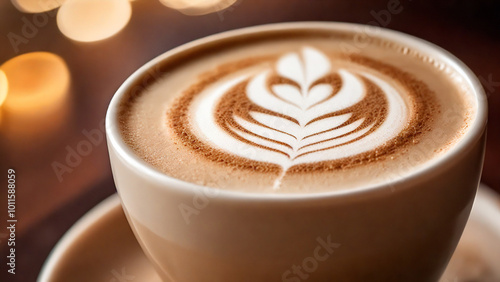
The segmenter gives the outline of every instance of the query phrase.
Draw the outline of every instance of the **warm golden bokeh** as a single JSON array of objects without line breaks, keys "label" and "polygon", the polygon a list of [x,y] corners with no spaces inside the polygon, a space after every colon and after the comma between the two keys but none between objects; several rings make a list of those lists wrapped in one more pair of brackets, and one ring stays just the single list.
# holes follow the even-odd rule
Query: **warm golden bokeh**
[{"label": "warm golden bokeh", "polygon": [[3,64],[0,68],[5,72],[9,85],[7,98],[1,112],[3,120],[1,125],[4,138],[10,142],[17,142],[35,137],[37,142],[26,143],[23,147],[28,151],[38,146],[43,146],[44,142],[50,139],[57,130],[67,123],[71,112],[71,106],[69,94],[70,82],[70,74],[64,59],[54,54],[46,52],[32,52],[15,57]]},{"label": "warm golden bokeh", "polygon": [[52,10],[61,6],[65,0],[11,0],[15,7],[22,12],[31,13],[40,13]]},{"label": "warm golden bokeh", "polygon": [[60,30],[67,37],[76,41],[89,42],[101,40],[110,37],[119,32],[122,28],[126,26],[130,19],[132,11],[130,2],[127,0],[66,0],[59,10],[57,16],[57,23]]},{"label": "warm golden bokeh", "polygon": [[219,11],[225,9],[234,4],[238,0],[160,0],[161,3],[168,7],[178,10],[183,13],[187,15],[201,15]]},{"label": "warm golden bokeh", "polygon": [[32,52],[15,57],[4,63],[0,68],[5,74],[8,81],[8,95],[4,105],[9,111],[24,112],[28,114],[33,111],[37,111],[52,107],[63,99],[67,92],[70,84],[70,74],[66,64],[62,58],[54,54],[46,52]]},{"label": "warm golden bokeh", "polygon": [[8,90],[8,81],[6,76],[4,72],[0,69],[0,106],[2,105],[6,98]]}]

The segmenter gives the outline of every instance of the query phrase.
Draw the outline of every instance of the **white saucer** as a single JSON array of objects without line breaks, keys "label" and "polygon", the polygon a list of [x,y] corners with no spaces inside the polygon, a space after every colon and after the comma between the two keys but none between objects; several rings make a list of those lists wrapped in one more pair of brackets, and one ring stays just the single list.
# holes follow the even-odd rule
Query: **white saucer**
[{"label": "white saucer", "polygon": [[[103,281],[107,282],[130,281],[162,281],[159,277],[142,252],[127,222],[116,193],[102,202],[90,211],[75,224],[63,237],[55,247],[46,262],[38,278],[41,282],[74,281]],[[469,221],[455,253],[444,275],[440,282],[489,282],[500,281],[500,196],[482,185],[479,189]]]}]

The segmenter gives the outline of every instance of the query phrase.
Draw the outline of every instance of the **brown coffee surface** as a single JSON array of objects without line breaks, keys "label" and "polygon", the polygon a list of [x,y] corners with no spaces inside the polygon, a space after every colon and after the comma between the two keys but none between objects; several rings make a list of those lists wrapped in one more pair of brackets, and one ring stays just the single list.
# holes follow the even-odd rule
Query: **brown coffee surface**
[{"label": "brown coffee surface", "polygon": [[173,56],[138,80],[123,101],[119,118],[123,138],[136,154],[156,169],[170,176],[193,183],[218,188],[250,192],[279,193],[309,193],[358,188],[398,180],[415,171],[430,165],[460,141],[475,115],[471,91],[461,81],[460,74],[444,63],[411,47],[368,36],[361,46],[356,33],[324,31],[320,32],[294,32],[248,36],[243,39],[225,40],[192,49]]}]

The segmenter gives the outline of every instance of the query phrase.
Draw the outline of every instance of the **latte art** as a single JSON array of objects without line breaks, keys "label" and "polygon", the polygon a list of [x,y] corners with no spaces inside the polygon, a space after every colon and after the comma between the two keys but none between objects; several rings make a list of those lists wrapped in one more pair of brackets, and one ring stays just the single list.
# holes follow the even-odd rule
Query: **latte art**
[{"label": "latte art", "polygon": [[[410,117],[410,111],[404,98],[408,93],[402,94],[380,75],[354,69],[339,68],[335,66],[335,59],[331,59],[321,51],[311,47],[304,47],[298,52],[284,54],[269,69],[241,71],[239,75],[227,80],[222,78],[198,93],[193,99],[196,103],[185,104],[186,100],[181,100],[169,115],[180,138],[188,147],[194,139],[206,144],[208,151],[219,150],[233,157],[264,163],[258,166],[276,165],[280,167],[281,173],[274,186],[278,187],[281,179],[288,170],[299,164],[313,166],[318,163],[333,162],[344,159],[362,157],[360,154],[373,154],[377,149],[396,137],[410,124],[414,127],[415,117]],[[214,154],[204,152],[197,146],[197,152],[209,156]],[[241,166],[246,162],[235,163],[232,165]],[[191,115],[182,114],[187,109]]]},{"label": "latte art", "polygon": [[242,191],[270,193],[305,193],[349,189],[395,181],[424,166],[456,144],[465,131],[472,116],[466,94],[467,89],[460,81],[461,74],[448,67],[446,63],[405,45],[375,37],[371,38],[362,52],[348,52],[342,47],[356,41],[356,32],[319,31],[315,33],[297,31],[288,33],[254,35],[237,41],[230,39],[180,53],[165,60],[156,69],[165,75],[158,75],[156,70],[138,79],[122,105],[119,119],[124,142],[143,160],[163,173],[178,179],[205,186]]},{"label": "latte art", "polygon": [[302,57],[295,53],[284,55],[277,63],[275,70],[267,70],[249,78],[239,77],[214,89],[206,95],[194,110],[196,117],[194,121],[208,142],[235,155],[253,160],[278,164],[285,170],[296,164],[333,160],[351,156],[371,150],[397,135],[401,130],[406,120],[407,111],[405,103],[397,91],[384,81],[366,73],[355,73],[342,69],[334,73],[327,57],[317,50],[310,48],[303,48]]}]

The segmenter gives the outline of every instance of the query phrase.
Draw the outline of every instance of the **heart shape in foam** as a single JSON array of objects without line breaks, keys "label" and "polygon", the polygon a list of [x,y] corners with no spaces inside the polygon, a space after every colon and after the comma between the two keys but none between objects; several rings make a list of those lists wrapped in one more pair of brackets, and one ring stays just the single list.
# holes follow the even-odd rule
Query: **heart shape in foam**
[{"label": "heart shape in foam", "polygon": [[[275,70],[265,70],[252,76],[242,75],[223,83],[205,96],[205,103],[199,103],[199,108],[195,110],[196,116],[195,122],[207,141],[233,154],[256,160],[278,164],[284,169],[299,163],[338,159],[370,150],[398,134],[404,124],[395,124],[393,117],[402,117],[395,120],[404,121],[407,111],[404,101],[396,90],[386,82],[367,73],[355,73],[341,68],[333,74],[329,57],[317,50],[306,46],[301,53],[290,53],[282,56],[277,62]],[[233,91],[241,91],[246,95],[235,95]],[[225,113],[229,114],[229,118],[217,118]],[[371,104],[376,108],[366,108]],[[248,154],[240,151],[253,152]]]},{"label": "heart shape in foam", "polygon": [[[425,94],[428,89],[425,85],[400,70],[364,57],[330,56],[313,47],[303,47],[300,51],[283,54],[279,58],[236,68],[231,65],[226,72],[207,78],[205,84],[193,86],[184,99],[180,99],[169,115],[176,134],[183,143],[210,159],[241,167],[246,166],[252,169],[266,167],[279,167],[281,172],[280,179],[294,167],[303,166],[340,167],[342,162],[358,163],[381,156],[386,152],[393,152],[405,142],[420,133],[418,126],[425,126],[425,116],[412,115],[411,102],[424,99],[426,95],[416,96],[414,89],[405,89],[402,85],[412,85]],[[390,73],[398,74],[391,77]]]}]

